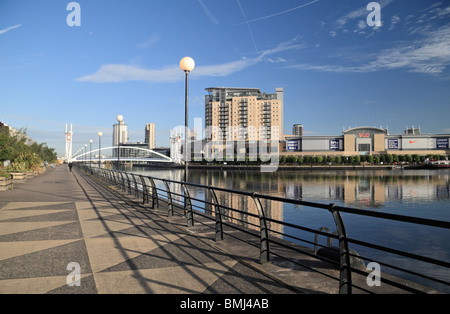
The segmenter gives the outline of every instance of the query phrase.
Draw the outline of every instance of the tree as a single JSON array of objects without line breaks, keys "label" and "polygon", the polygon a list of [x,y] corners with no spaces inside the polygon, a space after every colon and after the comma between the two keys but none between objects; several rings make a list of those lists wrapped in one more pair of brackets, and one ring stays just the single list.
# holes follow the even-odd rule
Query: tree
[{"label": "tree", "polygon": [[387,154],[386,157],[386,162],[389,164],[393,163],[393,155],[391,154]]},{"label": "tree", "polygon": [[48,148],[45,142],[40,144],[34,143],[30,146],[26,145],[26,131],[22,129],[17,132],[10,132],[9,127],[2,126],[0,129],[0,161],[9,160],[13,163],[15,162],[16,166],[20,168],[24,165],[30,169],[40,165],[43,161],[52,162],[57,161],[57,154],[53,148]]},{"label": "tree", "polygon": [[408,154],[406,156],[406,160],[408,163],[412,163],[413,159],[412,155]]}]

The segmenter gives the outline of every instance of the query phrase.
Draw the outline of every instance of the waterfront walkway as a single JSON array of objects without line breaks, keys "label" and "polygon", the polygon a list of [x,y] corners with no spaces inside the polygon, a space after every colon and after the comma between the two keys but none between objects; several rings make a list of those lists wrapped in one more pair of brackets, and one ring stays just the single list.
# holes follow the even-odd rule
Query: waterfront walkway
[{"label": "waterfront walkway", "polygon": [[[186,218],[182,216],[168,217],[167,205],[162,200],[158,209],[151,209],[149,205],[142,205],[140,199],[135,199],[109,187],[95,178],[76,169],[70,173],[65,165],[50,168],[43,174],[15,184],[13,189],[0,192],[0,293],[17,294],[71,293],[128,294],[146,293],[161,294],[280,294],[319,293],[334,294],[339,292],[339,272],[328,263],[298,253],[292,257],[310,268],[304,268],[280,258],[273,257],[269,263],[259,263],[258,239],[238,230],[227,230],[222,241],[214,242],[214,222],[197,216],[194,227],[186,227]],[[400,293],[396,289],[382,285],[381,287],[365,288],[376,293]],[[353,282],[365,286],[366,276],[354,276]],[[425,292],[434,292],[427,288]],[[361,293],[355,289],[352,293]]]},{"label": "waterfront walkway", "polygon": [[[0,293],[154,293],[198,293],[231,294],[252,293],[256,294],[275,293],[295,293],[299,292],[257,269],[214,246],[214,242],[184,227],[186,220],[167,219],[167,211],[152,210],[128,199],[100,183],[90,176],[76,170],[69,172],[66,165],[50,168],[42,175],[34,177],[23,183],[15,184],[13,190],[0,192]],[[77,270],[73,265],[79,265],[80,285],[72,285],[77,278],[68,275]]]}]

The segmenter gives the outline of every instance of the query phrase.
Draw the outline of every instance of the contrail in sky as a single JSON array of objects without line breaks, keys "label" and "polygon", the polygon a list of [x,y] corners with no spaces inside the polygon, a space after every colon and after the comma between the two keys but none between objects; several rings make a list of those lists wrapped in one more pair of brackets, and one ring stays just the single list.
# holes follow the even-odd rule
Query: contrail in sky
[{"label": "contrail in sky", "polygon": [[[245,21],[244,23],[248,24],[247,25],[252,39],[256,52],[258,52],[258,50],[255,42],[254,37],[251,30],[249,23],[247,20],[247,19],[241,5],[239,0],[237,0],[237,2],[238,4]],[[242,22],[241,24],[243,24]]]},{"label": "contrail in sky", "polygon": [[219,23],[219,21],[217,19],[211,12],[204,4],[201,0],[198,0],[203,9],[205,13],[209,19],[213,24],[218,25]]},{"label": "contrail in sky", "polygon": [[310,5],[319,1],[320,0],[315,0],[310,2],[293,8],[280,12],[266,16],[258,18],[240,23],[234,25],[240,25],[246,23],[248,24],[253,22],[262,20],[266,19],[280,15],[296,10],[306,6]]},{"label": "contrail in sky", "polygon": [[17,24],[19,25],[15,25],[2,30],[0,30],[0,35],[5,33],[9,31],[17,28],[23,25],[21,24]]}]

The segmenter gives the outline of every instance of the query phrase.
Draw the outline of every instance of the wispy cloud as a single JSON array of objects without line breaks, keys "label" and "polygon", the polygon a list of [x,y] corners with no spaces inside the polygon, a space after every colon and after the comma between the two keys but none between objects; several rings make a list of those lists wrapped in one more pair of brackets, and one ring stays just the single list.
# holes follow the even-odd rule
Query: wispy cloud
[{"label": "wispy cloud", "polygon": [[450,26],[444,26],[434,30],[419,40],[393,48],[385,49],[376,54],[368,54],[360,58],[363,65],[323,65],[301,64],[289,66],[292,68],[303,70],[310,70],[328,72],[370,72],[401,69],[406,69],[412,72],[431,74],[438,74],[443,72],[450,64]]},{"label": "wispy cloud", "polygon": [[[367,3],[364,2],[364,6],[363,6],[348,13],[344,15],[340,18],[337,21],[338,25],[342,25],[341,26],[345,25],[348,21],[361,18],[366,18],[369,12],[368,10],[367,12]],[[379,3],[382,9],[384,8],[392,2],[395,0],[382,0],[377,2]]]},{"label": "wispy cloud", "polygon": [[1,35],[7,32],[20,27],[22,26],[22,24],[18,24],[10,27],[8,27],[4,29],[0,30],[0,35]]},{"label": "wispy cloud", "polygon": [[135,45],[139,48],[147,48],[152,46],[157,42],[159,41],[161,37],[158,35],[153,35],[145,41],[140,43],[137,45]]},{"label": "wispy cloud", "polygon": [[[93,74],[78,78],[75,80],[82,82],[109,83],[131,81],[166,82],[167,83],[178,81],[183,79],[184,75],[177,65],[167,67],[159,69],[146,69],[135,65],[115,64],[107,64],[101,66],[99,70]],[[297,43],[298,37],[289,41],[280,43],[277,47],[263,51],[255,57],[244,57],[238,60],[220,64],[210,65],[200,65],[195,68],[191,75],[192,78],[198,78],[212,76],[227,76],[245,69],[261,62],[269,61],[268,57],[280,52],[292,49],[298,49],[304,47],[301,43]]]}]

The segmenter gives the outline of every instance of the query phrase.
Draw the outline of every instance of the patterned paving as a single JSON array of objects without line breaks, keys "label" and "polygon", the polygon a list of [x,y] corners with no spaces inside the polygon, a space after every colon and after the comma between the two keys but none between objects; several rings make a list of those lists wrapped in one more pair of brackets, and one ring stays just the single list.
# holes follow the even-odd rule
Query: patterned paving
[{"label": "patterned paving", "polygon": [[[286,287],[237,261],[230,256],[213,248],[206,240],[189,233],[149,209],[119,197],[117,193],[99,184],[91,178],[77,171],[68,172],[66,166],[59,166],[42,175],[16,185],[13,190],[1,192],[0,197],[0,293],[161,293],[293,293]],[[77,278],[73,272],[77,270],[71,263],[79,267],[79,285],[72,285]]]}]

